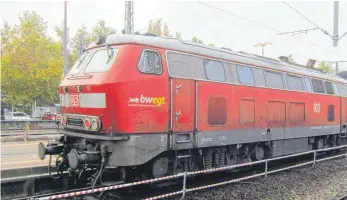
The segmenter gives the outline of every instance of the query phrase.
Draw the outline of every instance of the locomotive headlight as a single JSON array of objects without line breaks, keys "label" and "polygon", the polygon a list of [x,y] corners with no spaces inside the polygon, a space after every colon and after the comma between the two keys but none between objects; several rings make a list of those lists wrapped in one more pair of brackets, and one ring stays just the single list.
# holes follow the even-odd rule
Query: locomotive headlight
[{"label": "locomotive headlight", "polygon": [[65,125],[66,127],[67,121],[66,117],[62,117],[61,123],[64,127]]},{"label": "locomotive headlight", "polygon": [[94,130],[98,130],[99,128],[98,120],[96,119],[92,119],[91,124],[91,128]]},{"label": "locomotive headlight", "polygon": [[88,130],[91,126],[91,122],[89,118],[86,118],[84,121],[84,125]]}]

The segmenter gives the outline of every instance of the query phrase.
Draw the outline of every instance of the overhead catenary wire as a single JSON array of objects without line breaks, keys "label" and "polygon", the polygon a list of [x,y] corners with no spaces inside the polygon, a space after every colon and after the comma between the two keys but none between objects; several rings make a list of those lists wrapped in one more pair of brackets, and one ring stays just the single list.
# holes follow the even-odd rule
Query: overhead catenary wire
[{"label": "overhead catenary wire", "polygon": [[208,7],[213,8],[220,11],[228,14],[233,16],[247,21],[258,25],[270,30],[277,32],[281,32],[280,30],[276,29],[260,23],[253,20],[248,19],[244,17],[237,15],[228,11],[222,9],[203,2],[197,1],[199,3]]},{"label": "overhead catenary wire", "polygon": [[281,35],[290,34],[294,35],[302,33],[308,34],[306,33],[309,31],[317,30],[319,28],[310,28],[312,29],[307,29],[295,31],[281,33],[275,34],[277,35]]},{"label": "overhead catenary wire", "polygon": [[[204,5],[211,8],[215,9],[219,11],[230,15],[247,21],[260,26],[269,30],[271,30],[278,33],[282,33],[283,32],[277,29],[263,24],[247,18],[240,16],[225,10],[211,5],[203,2],[197,1],[197,3]],[[304,43],[306,43],[310,45],[318,47],[322,49],[335,55],[337,55],[337,53],[332,51],[325,47],[323,47],[317,44],[304,40],[301,39],[293,36],[290,36],[293,38]]]},{"label": "overhead catenary wire", "polygon": [[347,36],[347,32],[346,32],[337,40],[341,40],[346,34]]},{"label": "overhead catenary wire", "polygon": [[311,20],[309,19],[304,15],[292,6],[286,2],[284,0],[283,3],[287,5],[287,6],[293,10],[305,19],[312,24],[317,28],[323,32],[327,35],[331,37],[330,33],[322,28],[320,27],[315,23]]}]

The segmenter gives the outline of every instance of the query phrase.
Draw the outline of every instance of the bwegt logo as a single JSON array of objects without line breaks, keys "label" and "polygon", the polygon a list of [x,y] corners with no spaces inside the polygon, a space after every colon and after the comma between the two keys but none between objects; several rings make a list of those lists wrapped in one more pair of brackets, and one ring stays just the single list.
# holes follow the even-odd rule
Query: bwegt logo
[{"label": "bwegt logo", "polygon": [[147,97],[143,95],[141,95],[140,98],[136,97],[137,98],[130,97],[129,100],[129,104],[141,106],[141,105],[145,105],[152,106],[150,105],[156,106],[160,106],[164,104],[165,104],[165,97]]}]

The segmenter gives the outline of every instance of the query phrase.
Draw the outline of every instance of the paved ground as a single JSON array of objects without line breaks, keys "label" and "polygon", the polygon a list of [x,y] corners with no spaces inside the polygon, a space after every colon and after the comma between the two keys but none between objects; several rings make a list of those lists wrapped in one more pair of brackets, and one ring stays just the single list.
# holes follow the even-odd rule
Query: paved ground
[{"label": "paved ground", "polygon": [[[41,161],[38,156],[38,145],[40,141],[29,141],[27,142],[2,142],[1,145],[1,170],[7,169],[18,168],[37,166],[47,165],[49,159],[46,158],[44,161]],[[47,141],[41,141],[46,144],[47,144]]]}]

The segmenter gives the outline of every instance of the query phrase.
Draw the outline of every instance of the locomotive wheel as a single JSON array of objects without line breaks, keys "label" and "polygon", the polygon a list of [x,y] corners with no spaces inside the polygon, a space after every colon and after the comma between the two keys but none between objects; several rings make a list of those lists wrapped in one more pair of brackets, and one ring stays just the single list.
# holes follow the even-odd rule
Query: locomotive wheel
[{"label": "locomotive wheel", "polygon": [[319,138],[316,142],[316,149],[322,149],[324,146],[324,139],[323,138]]},{"label": "locomotive wheel", "polygon": [[162,157],[154,160],[152,167],[152,174],[154,178],[158,178],[164,176],[168,171],[168,165],[169,161],[167,157]]},{"label": "locomotive wheel", "polygon": [[257,161],[261,160],[265,158],[265,151],[263,147],[258,145],[257,144],[252,155],[252,160],[257,160]]},{"label": "locomotive wheel", "polygon": [[332,135],[330,138],[330,145],[333,147],[337,145],[337,139],[336,135]]}]

